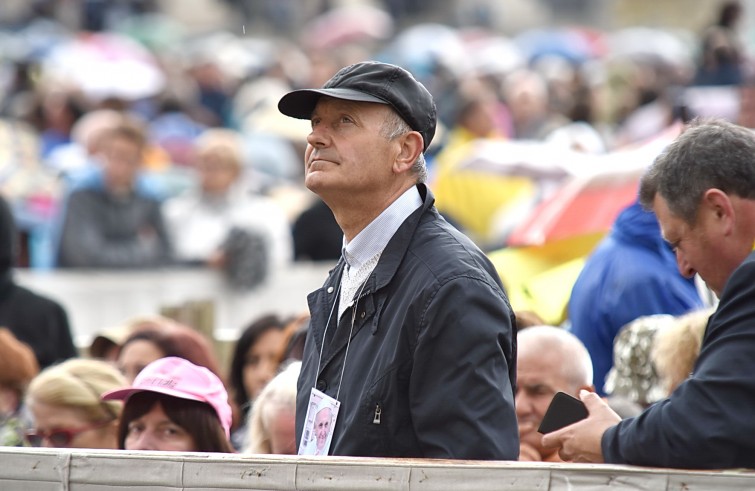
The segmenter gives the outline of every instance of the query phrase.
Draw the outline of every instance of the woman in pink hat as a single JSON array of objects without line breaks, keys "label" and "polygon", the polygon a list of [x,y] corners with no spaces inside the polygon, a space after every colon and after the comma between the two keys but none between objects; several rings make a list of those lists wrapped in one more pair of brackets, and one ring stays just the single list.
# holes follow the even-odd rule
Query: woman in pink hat
[{"label": "woman in pink hat", "polygon": [[145,367],[138,375],[131,386],[103,393],[103,400],[125,400],[118,435],[119,448],[129,450],[186,451],[234,453],[229,438],[232,415],[225,387],[219,378],[205,367],[200,367],[182,358],[168,357],[156,360]]}]

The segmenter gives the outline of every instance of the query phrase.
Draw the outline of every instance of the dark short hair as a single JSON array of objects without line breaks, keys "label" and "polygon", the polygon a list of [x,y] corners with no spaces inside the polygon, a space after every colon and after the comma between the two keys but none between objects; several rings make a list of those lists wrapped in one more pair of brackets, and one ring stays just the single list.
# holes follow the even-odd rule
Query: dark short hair
[{"label": "dark short hair", "polygon": [[660,195],[666,202],[671,212],[691,225],[695,223],[699,204],[704,193],[709,189],[716,188],[728,194],[748,199],[755,199],[755,133],[746,128],[718,118],[695,118],[687,127],[656,159],[640,180],[639,201],[647,209],[652,209],[656,195]]},{"label": "dark short hair", "polygon": [[126,401],[122,413],[118,431],[118,444],[120,449],[125,449],[125,442],[130,422],[147,414],[158,402],[171,421],[185,430],[192,436],[197,446],[196,451],[203,452],[211,452],[234,453],[233,449],[225,434],[224,430],[216,412],[210,405],[203,402],[184,399],[149,391],[133,393]]}]

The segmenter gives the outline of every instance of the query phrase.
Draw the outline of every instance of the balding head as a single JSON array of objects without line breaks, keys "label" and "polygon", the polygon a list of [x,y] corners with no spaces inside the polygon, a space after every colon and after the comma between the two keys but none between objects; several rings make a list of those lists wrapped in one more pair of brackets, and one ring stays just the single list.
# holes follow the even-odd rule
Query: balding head
[{"label": "balding head", "polygon": [[593,377],[593,368],[590,356],[584,345],[576,336],[561,328],[550,326],[543,325],[526,328],[518,333],[518,350],[520,359],[530,355],[559,358],[560,363],[554,365],[554,370],[559,370],[564,378],[577,386],[591,386]]},{"label": "balding head", "polygon": [[549,326],[532,326],[519,331],[517,338],[518,344],[516,410],[519,425],[521,446],[520,460],[553,460],[556,456],[555,451],[542,448],[541,437],[537,430],[554,395],[560,391],[576,397],[581,389],[593,390],[592,381],[593,371],[590,356],[583,344],[572,334],[560,328]]}]

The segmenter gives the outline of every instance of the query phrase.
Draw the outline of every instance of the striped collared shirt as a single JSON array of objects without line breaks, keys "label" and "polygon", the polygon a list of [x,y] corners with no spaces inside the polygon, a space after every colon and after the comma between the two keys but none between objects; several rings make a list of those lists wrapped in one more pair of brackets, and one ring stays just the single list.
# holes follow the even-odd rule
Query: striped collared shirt
[{"label": "striped collared shirt", "polygon": [[344,237],[343,255],[347,264],[341,279],[341,292],[339,302],[339,319],[343,313],[353,302],[354,295],[374,269],[384,248],[404,221],[418,208],[422,205],[422,200],[416,186],[412,186],[397,199],[348,243]]}]

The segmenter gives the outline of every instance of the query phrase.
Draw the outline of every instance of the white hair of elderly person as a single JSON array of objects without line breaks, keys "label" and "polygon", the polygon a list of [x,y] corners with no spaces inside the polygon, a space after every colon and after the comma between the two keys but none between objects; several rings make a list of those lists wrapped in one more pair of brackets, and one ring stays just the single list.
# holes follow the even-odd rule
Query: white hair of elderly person
[{"label": "white hair of elderly person", "polygon": [[295,360],[270,381],[263,389],[255,401],[249,416],[247,441],[242,453],[249,454],[296,454],[295,419],[297,382],[301,368],[301,362]]}]

